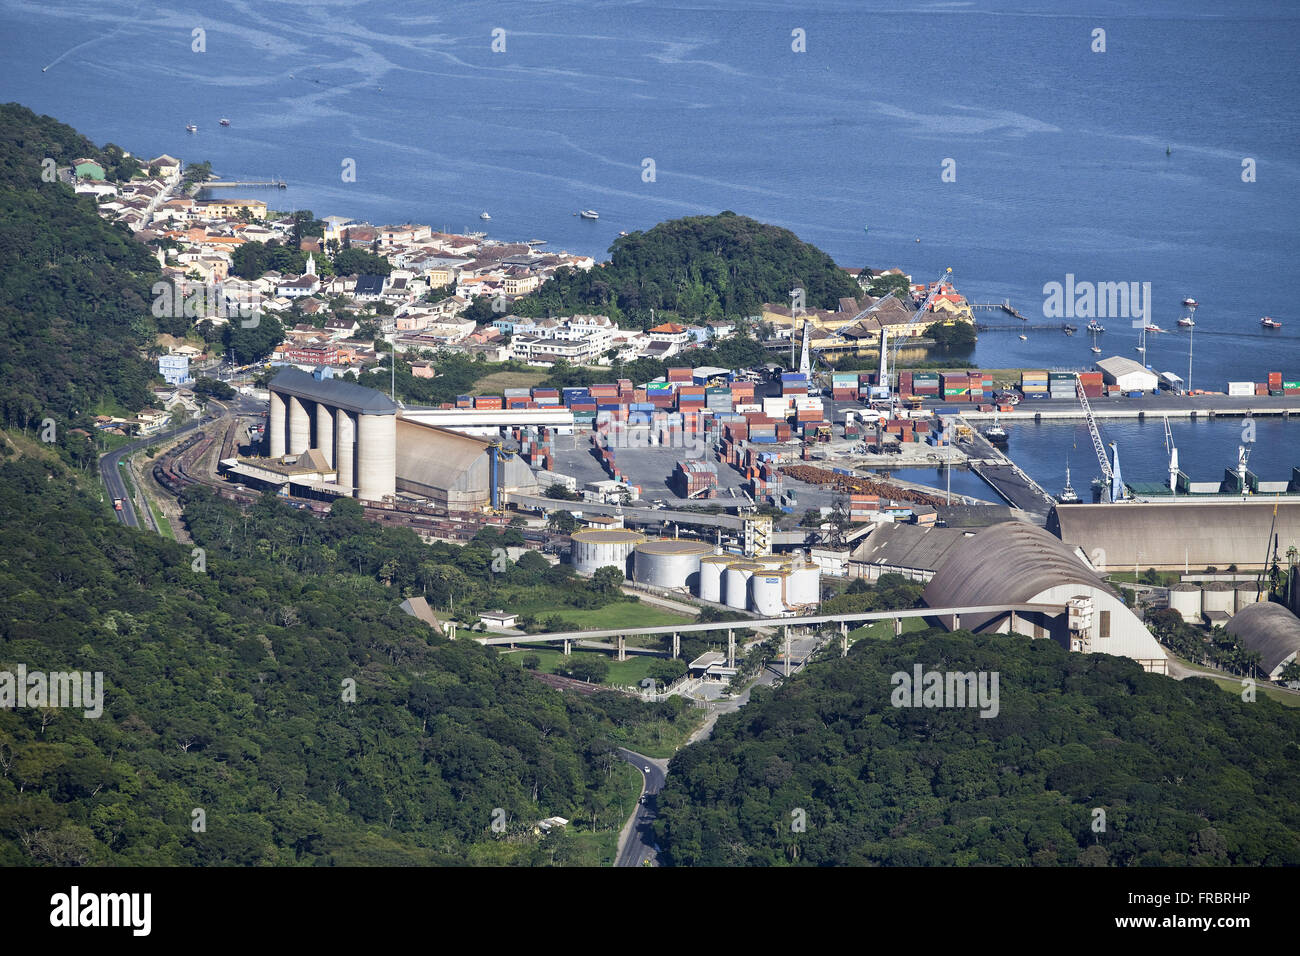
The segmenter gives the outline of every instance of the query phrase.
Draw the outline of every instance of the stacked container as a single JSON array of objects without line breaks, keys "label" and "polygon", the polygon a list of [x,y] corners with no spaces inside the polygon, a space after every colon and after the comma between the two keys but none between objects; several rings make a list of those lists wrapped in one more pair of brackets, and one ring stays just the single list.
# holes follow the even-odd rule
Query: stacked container
[{"label": "stacked container", "polygon": [[1047,371],[1026,371],[1022,373],[1021,390],[1026,399],[1044,399],[1048,397],[1049,387],[1049,380]]},{"label": "stacked container", "polygon": [[1064,372],[1050,372],[1048,375],[1049,397],[1055,399],[1070,399],[1076,397],[1075,378],[1074,373]]}]

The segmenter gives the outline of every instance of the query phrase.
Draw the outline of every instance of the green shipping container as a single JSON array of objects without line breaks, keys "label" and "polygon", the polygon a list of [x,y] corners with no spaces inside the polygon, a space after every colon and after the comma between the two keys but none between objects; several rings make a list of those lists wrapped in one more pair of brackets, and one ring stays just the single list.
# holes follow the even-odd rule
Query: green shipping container
[{"label": "green shipping container", "polygon": [[1285,389],[1300,388],[1300,381],[1293,381],[1289,382],[1283,382],[1283,388]]}]

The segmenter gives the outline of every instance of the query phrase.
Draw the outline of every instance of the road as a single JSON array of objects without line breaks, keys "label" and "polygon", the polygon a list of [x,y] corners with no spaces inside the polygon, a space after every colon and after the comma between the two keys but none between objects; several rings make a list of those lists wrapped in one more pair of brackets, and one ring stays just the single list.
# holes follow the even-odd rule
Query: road
[{"label": "road", "polygon": [[657,853],[652,828],[655,817],[655,797],[662,789],[666,781],[668,760],[651,758],[619,747],[618,756],[634,766],[643,776],[642,800],[621,832],[615,865],[621,867],[637,867],[648,861],[653,865],[657,857]]}]

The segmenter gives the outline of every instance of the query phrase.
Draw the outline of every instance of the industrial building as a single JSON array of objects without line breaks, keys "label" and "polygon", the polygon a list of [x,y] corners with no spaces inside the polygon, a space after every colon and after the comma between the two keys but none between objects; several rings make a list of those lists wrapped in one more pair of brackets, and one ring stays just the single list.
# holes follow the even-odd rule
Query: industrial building
[{"label": "industrial building", "polygon": [[285,368],[269,385],[270,411],[266,439],[269,458],[231,459],[223,462],[228,472],[258,485],[283,488],[292,483],[304,490],[375,501],[404,496],[454,510],[477,510],[497,503],[502,491],[536,494],[538,490],[532,471],[518,456],[502,452],[498,445],[428,423],[426,415],[401,409],[384,393],[352,383]]},{"label": "industrial building", "polygon": [[669,589],[697,591],[701,558],[714,552],[713,546],[703,542],[681,539],[658,539],[636,545],[633,551],[633,577],[639,583]]},{"label": "industrial building", "polygon": [[886,522],[878,525],[863,542],[854,549],[849,558],[848,573],[850,578],[863,578],[873,582],[886,573],[900,574],[913,581],[928,582],[945,561],[949,552],[960,543],[971,536],[975,532],[956,529]]},{"label": "industrial building", "polygon": [[594,527],[574,532],[571,537],[571,563],[575,571],[589,575],[602,567],[615,566],[627,576],[629,568],[629,561],[634,548],[646,541],[645,536],[637,532],[620,528],[605,529]]},{"label": "industrial building", "polygon": [[1261,602],[1241,610],[1226,627],[1228,631],[1250,650],[1261,654],[1261,670],[1270,680],[1277,681],[1287,664],[1295,660],[1300,649],[1300,619],[1279,603]]},{"label": "industrial building", "polygon": [[1126,393],[1135,391],[1150,392],[1157,390],[1159,380],[1157,375],[1132,359],[1120,356],[1114,356],[1097,361],[1096,368],[1102,372],[1105,383],[1116,386]]},{"label": "industrial building", "polygon": [[[1085,628],[1072,633],[1068,613],[1044,614],[1003,613],[961,616],[960,627],[979,633],[1016,633],[1035,638],[1050,638],[1068,649],[1130,657],[1148,671],[1167,674],[1168,658],[1162,647],[1120,597],[1057,538],[1034,525],[1011,521],[988,528],[954,547],[922,594],[930,608],[1032,603],[1065,604],[1079,598],[1092,609]],[[939,617],[944,626],[953,628],[952,616]]]},{"label": "industrial building", "polygon": [[1141,502],[1114,504],[1074,504],[1053,508],[1045,527],[1070,547],[1078,548],[1097,571],[1108,572],[1133,568],[1182,571],[1236,565],[1239,570],[1261,569],[1271,560],[1275,532],[1282,561],[1291,546],[1300,547],[1300,502],[1259,498],[1229,501]]}]

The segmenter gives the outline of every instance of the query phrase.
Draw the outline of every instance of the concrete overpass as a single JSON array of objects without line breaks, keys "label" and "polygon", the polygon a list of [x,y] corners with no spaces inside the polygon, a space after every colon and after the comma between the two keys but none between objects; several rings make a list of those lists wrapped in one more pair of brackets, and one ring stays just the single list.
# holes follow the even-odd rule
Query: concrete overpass
[{"label": "concrete overpass", "polygon": [[626,661],[625,638],[630,635],[669,635],[672,639],[672,658],[680,657],[680,634],[725,631],[728,638],[728,667],[734,667],[735,651],[734,630],[748,628],[783,627],[787,643],[790,627],[812,627],[828,624],[837,625],[844,640],[847,654],[847,636],[849,623],[894,620],[895,635],[902,633],[902,620],[906,618],[952,616],[952,630],[959,629],[961,615],[1013,614],[1022,613],[1062,614],[1067,611],[1066,604],[1025,603],[937,608],[914,608],[898,610],[859,612],[841,614],[747,619],[736,621],[561,632],[491,637],[474,636],[476,641],[487,646],[528,644],[535,643],[562,643],[565,655],[570,654],[573,642],[607,638],[616,638],[616,660]]}]

